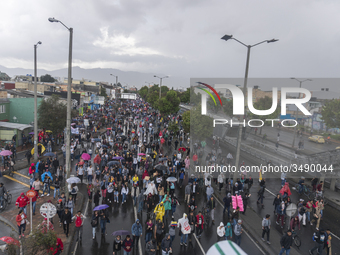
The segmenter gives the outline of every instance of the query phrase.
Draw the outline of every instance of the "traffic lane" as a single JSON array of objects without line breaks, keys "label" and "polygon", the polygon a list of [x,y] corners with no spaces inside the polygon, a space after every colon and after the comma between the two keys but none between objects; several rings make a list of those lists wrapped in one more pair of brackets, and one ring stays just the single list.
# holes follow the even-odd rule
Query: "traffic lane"
[{"label": "traffic lane", "polygon": [[[217,228],[222,221],[225,226],[228,222],[227,217],[223,216],[223,207],[215,200],[216,205],[215,214],[215,224],[212,224],[212,221],[210,220],[208,225],[205,225],[203,231],[202,236],[199,241],[205,252],[218,241]],[[242,235],[241,247],[246,253],[258,255],[262,254],[246,234]],[[189,214],[189,209],[187,205],[183,200],[184,196],[184,186],[181,190],[177,190],[176,194],[180,199],[181,205],[176,208],[175,219],[177,220],[183,217],[183,213]],[[204,191],[195,197],[197,208],[195,211],[195,215],[207,204],[205,192]],[[188,245],[189,248],[194,248],[194,254],[203,254],[199,246],[196,241],[194,237],[192,241],[192,246]],[[173,244],[175,253],[177,250],[182,251],[183,249],[178,249],[180,238],[175,237],[175,248]],[[191,252],[188,248],[187,251]],[[216,189],[215,192],[219,192]]]},{"label": "traffic lane", "polygon": [[[261,217],[265,217],[266,214],[270,214],[272,218],[272,228],[281,233],[282,235],[289,227],[289,223],[290,221],[288,217],[287,218],[285,226],[282,230],[280,226],[275,224],[276,218],[274,214],[274,207],[273,205],[274,195],[273,195],[267,191],[265,192],[264,205],[264,209],[260,208],[262,207],[256,203],[257,197],[257,191],[259,187],[258,182],[255,182],[251,190],[252,196],[249,200],[248,205],[256,211]],[[338,236],[340,235],[340,229],[336,227],[339,224],[340,212],[330,206],[326,206],[324,212],[324,217],[320,224],[320,228],[326,229],[330,228],[332,233]],[[312,235],[316,232],[315,225],[311,226],[308,222],[305,227],[301,225],[301,230],[296,229],[298,234],[301,239],[301,245],[300,250],[307,254],[308,254],[309,249],[315,245],[312,239]],[[277,195],[280,192],[276,190],[281,187],[281,180],[278,178],[273,178],[269,179],[266,179],[266,189]],[[333,236],[332,243],[332,249],[335,253],[340,254],[340,240],[334,237]],[[291,196],[292,202],[297,204],[300,198],[297,192],[291,188],[292,195]],[[300,197],[306,201],[308,199],[303,195]],[[297,212],[293,215],[296,216]]]},{"label": "traffic lane", "polygon": [[[96,230],[96,237],[94,241],[92,238],[92,229],[91,222],[94,204],[89,204],[88,209],[86,213],[86,218],[84,222],[83,231],[83,241],[81,245],[78,243],[76,254],[91,254],[95,255],[100,254],[112,254],[112,248],[113,242],[115,237],[111,235],[114,231],[121,230],[127,230],[131,232],[132,225],[135,221],[134,211],[132,203],[132,200],[129,196],[127,203],[121,204],[116,203],[112,205],[108,208],[109,214],[110,223],[106,223],[106,229],[107,235],[103,236],[101,234],[100,225]],[[75,243],[74,241],[71,251],[75,250],[74,249]]]}]

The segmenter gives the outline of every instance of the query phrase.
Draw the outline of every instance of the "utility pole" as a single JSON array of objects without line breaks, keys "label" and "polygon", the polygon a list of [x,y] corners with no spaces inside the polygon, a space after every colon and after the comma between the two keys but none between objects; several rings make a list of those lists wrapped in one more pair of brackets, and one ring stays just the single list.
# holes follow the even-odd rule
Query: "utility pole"
[{"label": "utility pole", "polygon": [[38,159],[38,125],[37,110],[38,112],[37,105],[37,48],[38,44],[43,44],[39,41],[38,43],[34,45],[34,161],[36,162]]}]

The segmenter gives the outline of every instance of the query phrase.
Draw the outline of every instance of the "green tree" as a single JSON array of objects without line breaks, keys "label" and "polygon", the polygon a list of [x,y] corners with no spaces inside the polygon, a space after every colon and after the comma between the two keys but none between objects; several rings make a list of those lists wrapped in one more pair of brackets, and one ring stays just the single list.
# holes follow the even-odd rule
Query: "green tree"
[{"label": "green tree", "polygon": [[157,109],[157,103],[159,99],[159,92],[155,91],[151,92],[149,92],[146,97],[146,101],[150,103],[152,107]]},{"label": "green tree", "polygon": [[56,81],[51,75],[47,74],[44,74],[46,75],[42,75],[40,78],[40,81],[43,82],[55,82]]},{"label": "green tree", "polygon": [[143,86],[138,92],[140,96],[144,99],[145,99],[149,91],[149,88],[147,86]]},{"label": "green tree", "polygon": [[176,124],[176,121],[171,121],[168,126],[168,130],[173,131],[175,134],[179,129],[178,124]]},{"label": "green tree", "polygon": [[327,101],[324,105],[321,110],[322,117],[321,118],[325,123],[328,129],[329,128],[339,128],[340,126],[340,99],[334,99]]},{"label": "green tree", "polygon": [[232,117],[233,117],[233,99],[228,99],[224,102],[223,103],[223,111],[227,116]]},{"label": "green tree", "polygon": [[24,239],[22,240],[23,252],[25,254],[40,254],[51,255],[55,252],[53,252],[56,247],[57,240],[57,236],[55,232],[51,230],[50,230],[46,232],[41,231],[41,229],[34,229],[33,232]]},{"label": "green tree", "polygon": [[201,93],[197,92],[199,93],[195,93],[195,89],[196,88],[192,87],[190,89],[190,104],[195,105],[201,104]]},{"label": "green tree", "polygon": [[[67,108],[66,104],[65,104],[59,100],[59,96],[56,95],[52,95],[51,97],[46,100],[43,100],[39,106],[38,111],[38,124],[39,128],[45,128],[48,130],[50,130],[55,134],[62,132],[66,126]],[[76,110],[72,110],[71,115],[73,117],[77,116],[78,112]]]},{"label": "green tree", "polygon": [[186,88],[188,89],[184,92],[180,93],[180,97],[181,103],[189,103],[190,101],[190,88]]},{"label": "green tree", "polygon": [[101,87],[100,92],[100,96],[108,97],[107,96],[106,89],[103,87]]},{"label": "green tree", "polygon": [[[225,110],[222,108],[229,103],[226,102],[228,102],[227,99],[219,94],[222,102],[222,107],[221,105],[219,101],[219,100],[215,94],[213,94],[215,101],[210,97],[208,97],[207,104],[208,110],[210,110],[216,113],[221,110]],[[205,93],[204,91],[203,93]],[[216,101],[216,105],[215,103]]]},{"label": "green tree", "polygon": [[149,93],[151,93],[155,91],[157,91],[159,94],[159,85],[158,84],[154,84],[153,86],[149,88]]},{"label": "green tree", "polygon": [[[260,98],[258,101],[253,104],[254,108],[258,110],[267,110],[271,108],[272,104],[272,98],[265,96],[264,98]],[[266,125],[265,119],[277,119],[281,110],[279,105],[274,112],[272,114],[268,115],[256,115],[252,113],[248,113],[249,118],[255,119],[259,119],[265,122]],[[260,129],[260,133],[258,134],[262,134],[262,127]]]},{"label": "green tree", "polygon": [[183,122],[182,121],[183,128],[185,132],[186,133],[190,133],[190,111],[187,111],[182,114],[182,118]]},{"label": "green tree", "polygon": [[175,91],[171,90],[167,92],[166,96],[161,98],[162,99],[158,100],[158,108],[162,114],[169,114],[178,112],[179,109],[180,99],[177,95]]},{"label": "green tree", "polygon": [[[202,140],[206,138],[211,136],[213,132],[213,120],[211,117],[204,115],[201,114],[201,105],[197,105],[197,106],[193,108],[190,112],[190,124],[189,122],[190,128],[190,134],[199,139]],[[188,118],[186,114],[186,119]],[[187,121],[188,120],[184,121],[187,122]]]}]

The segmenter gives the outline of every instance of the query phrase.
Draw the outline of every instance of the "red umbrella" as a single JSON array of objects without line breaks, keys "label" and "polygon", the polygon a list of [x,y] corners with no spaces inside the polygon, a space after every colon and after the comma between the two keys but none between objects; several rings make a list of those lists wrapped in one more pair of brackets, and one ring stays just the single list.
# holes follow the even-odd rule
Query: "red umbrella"
[{"label": "red umbrella", "polygon": [[181,147],[177,150],[180,151],[181,151],[185,152],[186,150],[186,148],[182,147]]},{"label": "red umbrella", "polygon": [[197,161],[198,157],[196,154],[194,155],[193,156],[193,161]]},{"label": "red umbrella", "polygon": [[164,144],[165,140],[163,137],[161,140],[161,144]]},{"label": "red umbrella", "polygon": [[107,128],[107,130],[112,130],[112,128]]},{"label": "red umbrella", "polygon": [[3,237],[1,237],[0,240],[1,240],[8,244],[13,244],[19,246],[20,246],[20,245],[19,241],[11,237],[5,236]]}]

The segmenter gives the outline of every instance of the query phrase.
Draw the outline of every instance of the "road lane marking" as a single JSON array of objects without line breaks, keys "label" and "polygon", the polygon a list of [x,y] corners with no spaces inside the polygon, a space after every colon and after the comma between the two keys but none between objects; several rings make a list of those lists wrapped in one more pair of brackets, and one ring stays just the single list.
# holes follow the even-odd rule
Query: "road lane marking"
[{"label": "road lane marking", "polygon": [[[88,209],[89,201],[89,199],[87,199],[87,203],[85,208],[84,215],[86,218],[86,213]],[[77,241],[75,245],[75,248],[73,254],[76,254],[76,252],[78,244],[79,241]]]},{"label": "road lane marking", "polygon": [[[13,171],[13,173],[25,178],[30,180],[31,179],[27,176],[22,174],[15,171]],[[52,186],[50,186],[50,189],[54,190],[55,188]],[[44,186],[43,182],[40,182],[42,186],[43,184]]]},{"label": "road lane marking", "polygon": [[[26,187],[30,188],[30,185],[29,185],[18,180],[9,176],[5,175],[2,176],[5,177],[22,185]],[[42,193],[41,189],[40,191],[39,189],[39,193]]]},{"label": "road lane marking", "polygon": [[[254,244],[262,254],[266,255],[266,254],[255,241],[256,240],[253,240],[249,234],[245,231],[244,231],[248,237]],[[213,195],[219,204],[224,208],[224,206],[220,200],[216,197],[217,196],[213,194]]]},{"label": "road lane marking", "polygon": [[193,235],[202,252],[203,254],[204,255],[206,254],[203,248],[198,239],[199,238],[197,238],[195,233],[193,233]]}]

